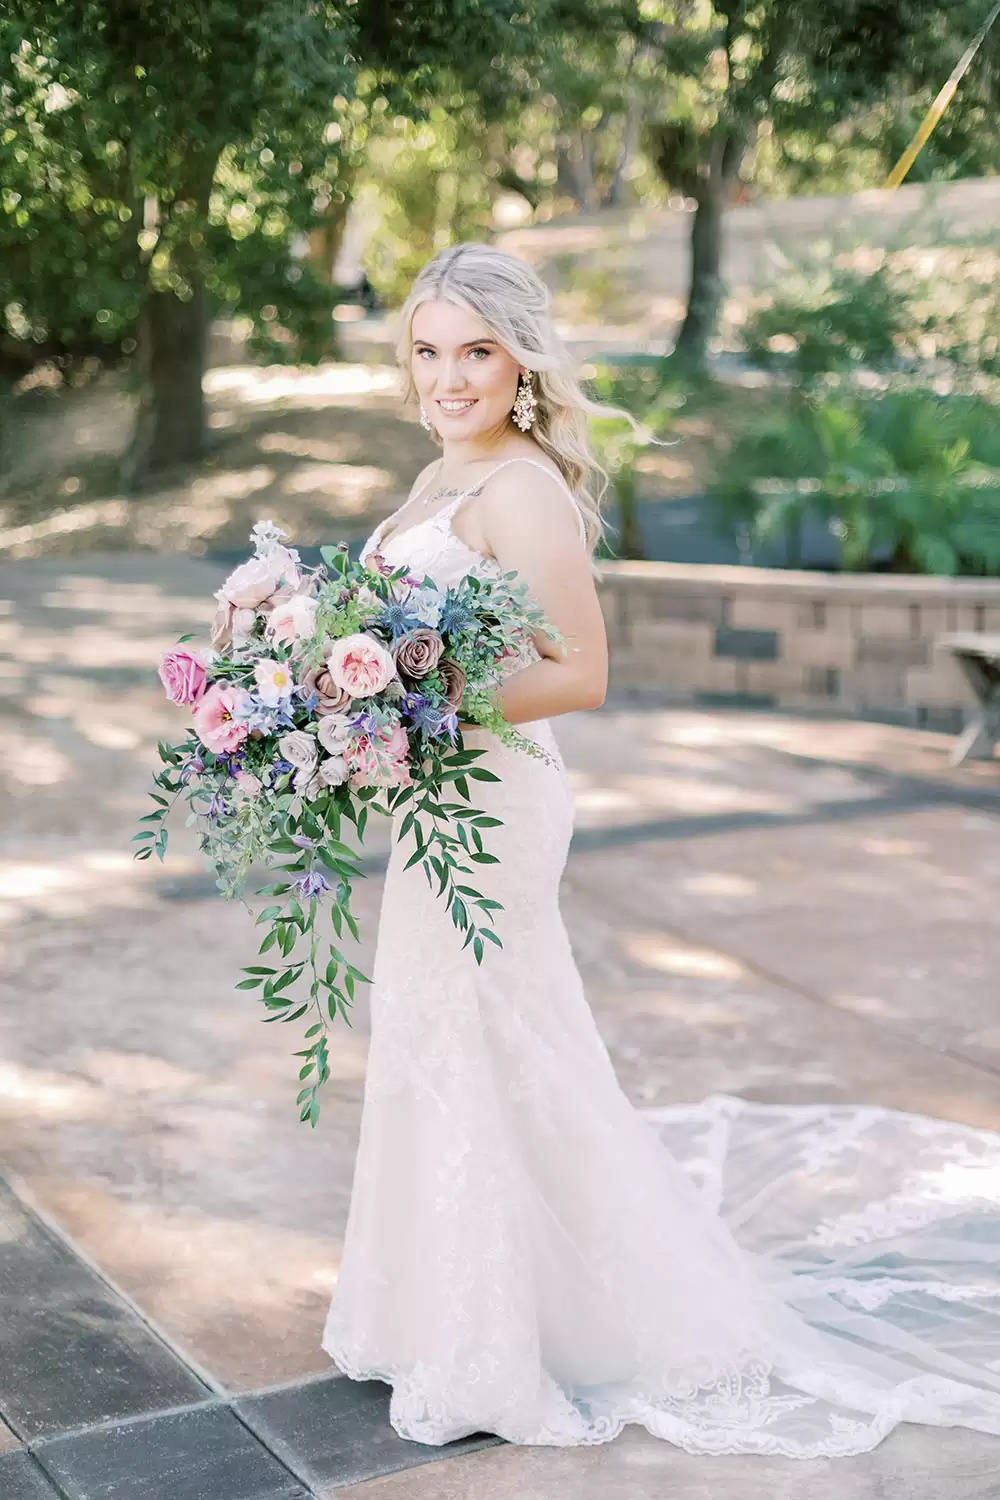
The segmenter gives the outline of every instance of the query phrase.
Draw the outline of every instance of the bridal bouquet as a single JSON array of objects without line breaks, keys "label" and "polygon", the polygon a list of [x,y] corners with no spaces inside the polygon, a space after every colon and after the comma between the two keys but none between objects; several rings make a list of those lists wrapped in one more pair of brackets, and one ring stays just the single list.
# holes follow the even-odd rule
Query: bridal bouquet
[{"label": "bridal bouquet", "polygon": [[165,857],[168,813],[182,799],[224,896],[243,899],[252,870],[273,877],[254,893],[270,901],[254,918],[265,929],[256,964],[245,967],[239,989],[258,990],[271,1020],[290,1022],[310,1015],[299,1075],[300,1120],[317,1123],[319,1089],[328,1077],[328,1022],[348,1017],[357,982],[370,983],[331,940],[321,947],[316,916],[325,906],[336,938],[359,933],[351,908],[352,880],[363,876],[343,835],[348,822],[363,841],[369,810],[392,817],[409,803],[395,837],[413,839],[407,869],[418,862],[479,964],[487,943],[503,946],[492,924],[501,905],[469,884],[475,866],[498,862],[484,847],[482,831],[502,823],[471,806],[470,781],[497,781],[497,775],[475,763],[486,751],[463,748],[459,716],[492,731],[505,743],[549,761],[548,752],[504,719],[494,696],[506,657],[518,654],[533,630],[563,642],[511,571],[496,579],[469,574],[446,591],[375,554],[368,565],[350,561],[346,545],[321,548],[322,566],[309,570],[271,521],[253,527],[254,556],[234,570],[219,589],[210,650],[190,649],[187,635],[164,657],[158,673],[169,699],[189,712],[188,727],[180,743],[157,745],[161,762],[135,858]]}]

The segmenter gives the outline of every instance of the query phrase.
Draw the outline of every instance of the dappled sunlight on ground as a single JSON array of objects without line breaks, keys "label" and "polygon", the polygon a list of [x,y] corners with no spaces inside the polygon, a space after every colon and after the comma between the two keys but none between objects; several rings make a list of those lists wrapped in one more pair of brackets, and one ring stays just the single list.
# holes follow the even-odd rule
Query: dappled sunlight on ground
[{"label": "dappled sunlight on ground", "polygon": [[[434,453],[417,423],[403,412],[401,377],[395,365],[328,362],[315,366],[220,365],[207,372],[205,383],[210,444],[202,463],[167,473],[138,494],[120,495],[117,465],[128,436],[133,410],[108,375],[87,390],[60,392],[61,429],[54,425],[54,399],[24,405],[18,448],[0,524],[0,556],[30,557],[98,549],[140,547],[198,554],[212,547],[247,549],[250,529],[261,516],[274,517],[301,544],[332,542],[366,533],[377,519],[401,503],[415,475]],[[39,439],[49,445],[49,465],[23,451]],[[77,426],[86,430],[86,441],[72,441]]]},{"label": "dappled sunlight on ground", "polygon": [[745,973],[744,966],[725,953],[691,947],[668,935],[657,936],[646,933],[623,934],[621,941],[627,953],[646,968],[655,971],[698,978],[736,980]]},{"label": "dappled sunlight on ground", "polygon": [[[234,1383],[276,1380],[326,1367],[317,1344],[346,1214],[368,1047],[368,986],[361,984],[351,1026],[335,1022],[318,1131],[299,1124],[294,1101],[305,1025],[268,1024],[258,998],[234,989],[241,965],[253,963],[259,936],[246,909],[218,897],[192,831],[173,819],[166,863],[133,861],[130,841],[146,803],[157,738],[180,738],[186,714],[166,702],[155,675],[160,653],[186,631],[204,632],[224,568],[193,557],[127,553],[1,565],[0,782],[5,850],[0,907],[10,1001],[0,1008],[0,1124],[7,1163],[113,1277],[199,1359]],[[638,1103],[659,1104],[725,1090],[778,1101],[866,1099],[999,1126],[1000,1029],[995,1019],[996,903],[1000,888],[998,815],[982,797],[997,780],[994,766],[947,767],[948,737],[847,721],[680,707],[655,709],[607,703],[600,712],[565,715],[554,723],[576,797],[576,830],[563,886],[563,912],[586,991],[624,1089]],[[354,890],[362,941],[349,955],[369,975],[382,886],[377,872]],[[367,852],[383,849],[388,829],[379,820]]]},{"label": "dappled sunlight on ground", "polygon": [[297,400],[311,402],[318,396],[355,398],[377,392],[402,393],[401,374],[392,365],[359,365],[336,362],[327,362],[316,366],[267,366],[240,365],[216,367],[206,372],[203,388],[209,396],[224,395],[249,403]]}]

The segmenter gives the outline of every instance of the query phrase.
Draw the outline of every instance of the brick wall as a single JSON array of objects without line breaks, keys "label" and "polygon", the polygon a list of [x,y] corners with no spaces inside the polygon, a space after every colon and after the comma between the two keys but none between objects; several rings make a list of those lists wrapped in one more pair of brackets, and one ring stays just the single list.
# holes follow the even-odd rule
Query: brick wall
[{"label": "brick wall", "polygon": [[739,567],[636,562],[602,562],[600,590],[610,646],[610,687],[683,700],[829,709],[857,716],[953,731],[961,727],[974,698],[949,653],[934,650],[935,637],[954,630],[1000,632],[1000,580],[949,579],[875,574],[844,575]]}]

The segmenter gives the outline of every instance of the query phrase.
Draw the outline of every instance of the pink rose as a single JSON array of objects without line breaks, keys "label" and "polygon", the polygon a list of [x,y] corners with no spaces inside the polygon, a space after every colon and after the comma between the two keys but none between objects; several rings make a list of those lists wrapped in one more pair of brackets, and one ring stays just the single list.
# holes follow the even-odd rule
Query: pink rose
[{"label": "pink rose", "polygon": [[328,673],[333,683],[354,697],[368,697],[382,691],[396,675],[395,663],[391,655],[376,638],[365,633],[355,633],[334,642],[327,654],[326,663]]},{"label": "pink rose", "polygon": [[242,769],[236,772],[235,781],[240,790],[250,798],[256,798],[262,792],[262,781],[252,773]]},{"label": "pink rose", "polygon": [[274,594],[280,582],[282,568],[270,559],[252,558],[236,568],[227,578],[216,596],[222,603],[229,602],[238,609],[254,609]]},{"label": "pink rose", "polygon": [[412,779],[407,758],[408,736],[404,727],[398,724],[380,729],[375,736],[361,735],[343,749],[343,758],[350,771],[350,786],[356,789],[363,786],[393,787],[410,785]]},{"label": "pink rose", "polygon": [[317,600],[304,594],[295,594],[283,601],[277,599],[268,617],[266,631],[269,638],[275,643],[290,644],[299,639],[312,635],[317,611]]},{"label": "pink rose", "polygon": [[199,655],[182,648],[166,653],[157,672],[169,700],[176,704],[193,704],[204,694],[207,684],[206,666]]},{"label": "pink rose", "polygon": [[237,749],[247,737],[249,726],[234,719],[234,712],[243,705],[247,696],[243,690],[223,683],[217,683],[207,689],[193,709],[192,717],[195,730],[203,744],[215,754],[227,753]]},{"label": "pink rose", "polygon": [[406,756],[409,746],[407,730],[401,724],[397,724],[391,730],[384,728],[378,732],[378,737],[385,747],[385,752],[394,759],[400,759]]}]

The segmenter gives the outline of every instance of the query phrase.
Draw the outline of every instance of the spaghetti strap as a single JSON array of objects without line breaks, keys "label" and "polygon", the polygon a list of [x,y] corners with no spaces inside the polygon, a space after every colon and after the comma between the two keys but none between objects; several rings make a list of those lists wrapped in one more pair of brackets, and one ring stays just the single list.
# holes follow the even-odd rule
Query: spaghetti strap
[{"label": "spaghetti strap", "polygon": [[453,516],[459,504],[469,495],[480,491],[485,484],[501,470],[511,464],[521,462],[531,464],[556,482],[573,505],[577,520],[581,539],[586,545],[586,527],[576,499],[562,475],[555,472],[537,460],[524,456],[516,456],[500,463],[458,496],[443,509],[449,516]]}]

